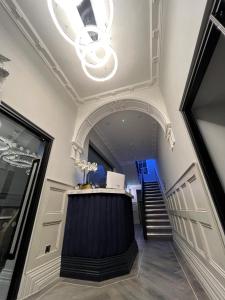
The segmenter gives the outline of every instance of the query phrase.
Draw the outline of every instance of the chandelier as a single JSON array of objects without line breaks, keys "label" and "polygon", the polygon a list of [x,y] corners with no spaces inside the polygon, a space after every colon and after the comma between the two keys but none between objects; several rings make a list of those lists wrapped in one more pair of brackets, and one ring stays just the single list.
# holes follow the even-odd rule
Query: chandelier
[{"label": "chandelier", "polygon": [[[116,73],[118,66],[118,59],[114,50],[111,46],[111,30],[113,19],[113,0],[108,0],[108,17],[106,14],[106,9],[104,9],[104,0],[47,0],[49,11],[53,21],[60,34],[62,35],[64,39],[74,47],[77,55],[81,63],[82,68],[87,77],[95,81],[102,82],[111,79]],[[59,21],[55,12],[58,7],[64,12],[69,23],[76,33],[76,37],[71,37]],[[104,72],[105,76],[97,76],[95,70],[98,74]],[[110,61],[110,68],[107,67]],[[69,26],[63,26],[67,28]]]},{"label": "chandelier", "polygon": [[12,166],[24,169],[27,169],[25,173],[29,174],[29,169],[31,168],[33,160],[38,158],[38,156],[34,153],[30,153],[32,152],[28,149],[24,149],[24,147],[20,146],[20,147],[14,142],[4,137],[0,136],[0,159]]}]

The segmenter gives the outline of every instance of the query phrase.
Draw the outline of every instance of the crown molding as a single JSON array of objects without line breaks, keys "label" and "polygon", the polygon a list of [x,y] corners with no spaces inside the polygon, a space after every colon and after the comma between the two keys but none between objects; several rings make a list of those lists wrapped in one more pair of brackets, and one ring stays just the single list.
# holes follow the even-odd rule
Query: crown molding
[{"label": "crown molding", "polygon": [[16,0],[0,0],[0,3],[7,13],[11,18],[17,26],[21,32],[31,45],[39,55],[50,70],[60,83],[70,97],[71,97],[75,104],[82,103],[82,100],[76,91],[73,87],[71,83],[62,70],[47,47],[44,43],[23,12],[19,6]]},{"label": "crown molding", "polygon": [[132,92],[136,90],[141,90],[146,89],[154,85],[156,81],[154,80],[149,80],[145,81],[137,83],[130,85],[125,86],[117,89],[110,90],[106,92],[96,94],[91,96],[85,97],[83,99],[83,103],[85,103],[88,101],[97,101],[105,99],[109,97],[114,97],[118,95],[124,94]]},{"label": "crown molding", "polygon": [[77,105],[90,101],[98,101],[110,97],[114,97],[118,94],[125,93],[123,94],[129,93],[138,89],[143,89],[151,87],[154,84],[158,82],[159,74],[160,53],[161,35],[162,0],[149,0],[149,6],[150,20],[153,20],[152,15],[157,14],[157,23],[153,25],[153,21],[150,22],[149,33],[150,42],[149,43],[149,50],[150,60],[149,69],[150,79],[146,81],[140,82],[130,85],[124,86],[120,88],[111,90],[86,97],[80,97],[70,81],[58,64],[51,53],[25,15],[16,0],[0,0],[0,3],[5,10],[17,26],[24,36],[32,46],[48,67],[50,70],[60,83],[67,93]]}]

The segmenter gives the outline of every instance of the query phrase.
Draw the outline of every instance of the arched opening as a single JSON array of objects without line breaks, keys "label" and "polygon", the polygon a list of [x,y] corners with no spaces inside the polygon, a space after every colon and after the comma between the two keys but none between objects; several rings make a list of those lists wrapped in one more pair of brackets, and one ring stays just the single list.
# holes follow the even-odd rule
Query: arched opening
[{"label": "arched opening", "polygon": [[175,142],[169,119],[165,112],[160,109],[160,105],[154,105],[148,102],[144,101],[140,98],[129,100],[131,99],[120,99],[116,101],[112,101],[105,104],[97,108],[92,110],[85,118],[79,120],[79,124],[76,124],[76,128],[72,144],[72,149],[71,158],[76,159],[80,159],[80,155],[84,150],[85,141],[91,129],[100,121],[113,113],[121,111],[135,111],[140,112],[146,114],[154,119],[160,126],[164,133],[165,137],[168,141],[171,149],[173,149]]}]

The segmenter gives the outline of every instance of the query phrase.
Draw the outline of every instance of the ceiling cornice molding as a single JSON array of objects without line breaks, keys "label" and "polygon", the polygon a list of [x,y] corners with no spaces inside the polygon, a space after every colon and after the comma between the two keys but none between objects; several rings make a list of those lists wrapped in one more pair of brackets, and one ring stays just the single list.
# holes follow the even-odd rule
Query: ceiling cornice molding
[{"label": "ceiling cornice molding", "polygon": [[76,91],[73,87],[71,83],[62,70],[47,47],[41,39],[18,4],[16,0],[0,0],[0,3],[5,10],[17,26],[24,36],[36,51],[57,79],[60,82],[62,86],[73,100],[75,104],[82,103],[82,100]]},{"label": "ceiling cornice molding", "polygon": [[[149,5],[150,25],[149,23],[150,29],[149,27],[150,33],[149,31],[150,37],[150,45],[149,43],[150,51],[150,77],[152,81],[154,81],[158,82],[159,78],[159,66],[160,62],[161,32],[162,11],[162,0],[149,0]],[[156,24],[154,24],[153,20],[156,20]],[[154,19],[153,17],[154,14]],[[155,40],[154,42],[152,41]]]},{"label": "ceiling cornice molding", "polygon": [[[128,94],[136,90],[139,90],[151,87],[154,84],[158,82],[159,74],[160,53],[161,37],[162,0],[149,0],[150,21],[150,29],[149,36],[150,40],[149,44],[150,66],[149,64],[150,79],[146,81],[140,82],[130,85],[124,86],[120,88],[111,90],[86,97],[81,97],[75,89],[72,84],[58,64],[51,53],[25,15],[16,0],[0,0],[0,3],[5,10],[31,45],[42,59],[66,91],[76,104],[81,104],[90,101],[98,101],[106,98],[115,97],[119,94]],[[151,17],[153,14],[157,14],[157,23],[153,25],[153,18]],[[156,42],[156,47],[153,46]]]},{"label": "ceiling cornice molding", "polygon": [[85,103],[88,101],[95,101],[104,100],[108,98],[114,97],[115,98],[118,94],[121,98],[121,95],[125,95],[129,93],[133,92],[137,90],[141,90],[149,88],[153,86],[155,82],[155,81],[148,80],[146,81],[140,82],[132,85],[128,85],[117,89],[110,90],[106,92],[101,93],[86,97],[83,98],[83,103]]}]

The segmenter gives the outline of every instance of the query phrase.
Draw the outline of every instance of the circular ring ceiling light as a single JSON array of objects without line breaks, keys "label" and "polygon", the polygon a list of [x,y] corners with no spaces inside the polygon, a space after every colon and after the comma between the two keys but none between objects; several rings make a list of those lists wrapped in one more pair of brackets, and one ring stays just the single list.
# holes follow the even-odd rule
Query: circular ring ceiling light
[{"label": "circular ring ceiling light", "polygon": [[[65,33],[56,16],[53,5],[53,1],[60,3],[61,6],[68,9],[68,5],[74,5],[73,0],[62,1],[60,0],[47,0],[49,11],[55,25],[59,32],[64,38],[66,41],[75,47],[78,58],[80,59],[82,68],[87,77],[95,81],[102,82],[111,79],[115,74],[117,70],[118,66],[118,60],[117,56],[115,52],[110,45],[110,30],[112,25],[113,19],[114,10],[113,5],[113,0],[109,0],[109,17],[108,22],[104,30],[99,28],[95,25],[88,25],[82,28],[80,32],[79,32],[75,41],[72,39]],[[112,71],[104,77],[98,77],[94,76],[90,73],[88,69],[99,69],[105,66],[108,61],[112,57],[114,61],[114,65]],[[97,40],[93,40],[90,33],[95,33],[95,36],[97,36]],[[77,6],[83,2],[81,0],[77,0],[75,4]],[[103,56],[99,57],[98,54],[104,52]]]},{"label": "circular ring ceiling light", "polygon": [[118,66],[118,61],[117,56],[114,50],[110,47],[109,46],[110,52],[114,60],[114,66],[112,70],[109,74],[104,77],[98,77],[91,75],[87,69],[87,67],[86,63],[82,62],[82,66],[83,70],[86,75],[86,76],[95,81],[102,82],[111,79],[115,74],[117,70]]},{"label": "circular ring ceiling light", "polygon": [[20,168],[30,168],[32,165],[32,161],[37,158],[36,154],[27,153],[22,151],[16,150],[10,150],[3,152],[0,156],[3,160],[13,166]]}]

